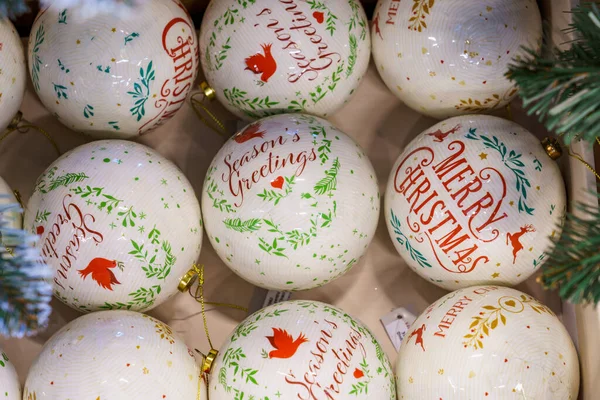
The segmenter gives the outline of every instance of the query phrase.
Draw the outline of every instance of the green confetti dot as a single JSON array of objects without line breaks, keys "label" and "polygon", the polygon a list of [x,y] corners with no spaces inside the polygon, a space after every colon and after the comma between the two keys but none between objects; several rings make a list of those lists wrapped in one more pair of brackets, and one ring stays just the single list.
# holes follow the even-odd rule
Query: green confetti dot
[{"label": "green confetti dot", "polygon": [[335,139],[338,140],[340,139],[339,136],[335,136]]},{"label": "green confetti dot", "polygon": [[134,179],[135,181],[139,181],[139,177],[135,177]]},{"label": "green confetti dot", "polygon": [[103,161],[106,163],[109,163],[110,161],[110,159],[109,158],[105,158]]},{"label": "green confetti dot", "polygon": [[126,154],[130,153],[128,151],[124,151],[125,155]]},{"label": "green confetti dot", "polygon": [[293,281],[287,281],[286,284],[288,285],[293,284]]},{"label": "green confetti dot", "polygon": [[96,157],[91,157],[91,160],[94,160],[95,158]]},{"label": "green confetti dot", "polygon": [[181,205],[177,204],[177,208],[180,208],[180,206]]},{"label": "green confetti dot", "polygon": [[183,248],[182,246],[181,251],[184,251],[184,247]]},{"label": "green confetti dot", "polygon": [[354,171],[352,170],[349,171],[351,172],[349,173],[354,174]]},{"label": "green confetti dot", "polygon": [[215,237],[215,241],[218,243],[220,243],[220,241],[218,237]]}]

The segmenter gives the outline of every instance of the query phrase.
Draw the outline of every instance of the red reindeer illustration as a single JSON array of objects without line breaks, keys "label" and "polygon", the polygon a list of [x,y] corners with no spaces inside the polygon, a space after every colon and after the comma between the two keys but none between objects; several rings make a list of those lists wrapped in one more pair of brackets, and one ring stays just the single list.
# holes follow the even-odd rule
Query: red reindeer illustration
[{"label": "red reindeer illustration", "polygon": [[435,137],[434,142],[438,142],[440,143],[444,141],[444,140],[448,135],[456,133],[461,127],[461,125],[459,124],[450,130],[446,132],[442,132],[440,128],[436,131],[432,133],[428,133],[427,135],[430,136]]},{"label": "red reindeer illustration", "polygon": [[415,342],[415,346],[420,344],[423,350],[424,351],[425,351],[423,339],[423,333],[424,333],[426,329],[426,324],[421,324],[423,325],[419,328],[412,331],[408,338],[408,342],[414,336],[416,336]]},{"label": "red reindeer illustration", "polygon": [[524,248],[520,241],[521,238],[525,233],[534,232],[536,231],[534,227],[530,224],[521,227],[520,230],[514,233],[507,233],[506,244],[509,245],[509,240],[513,250],[513,265],[516,261],[517,253]]},{"label": "red reindeer illustration", "polygon": [[379,25],[379,13],[377,13],[377,15],[373,20],[373,25],[375,28],[376,35],[377,33],[382,40],[383,40],[382,34]]},{"label": "red reindeer illustration", "polygon": [[264,51],[264,55],[258,52],[255,54],[245,59],[246,66],[248,67],[244,70],[249,70],[256,74],[261,74],[261,81],[266,83],[271,76],[273,76],[277,69],[277,64],[271,52],[272,44],[262,44],[261,46]]}]

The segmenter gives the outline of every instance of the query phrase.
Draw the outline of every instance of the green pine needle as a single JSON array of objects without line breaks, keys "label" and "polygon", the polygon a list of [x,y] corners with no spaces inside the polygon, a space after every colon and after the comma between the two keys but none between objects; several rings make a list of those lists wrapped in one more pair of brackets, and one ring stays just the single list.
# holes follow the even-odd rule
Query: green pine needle
[{"label": "green pine needle", "polygon": [[574,138],[583,138],[591,143],[600,136],[600,10],[595,3],[585,3],[573,10],[573,21],[569,30],[573,31],[576,39],[569,50],[562,51],[554,50],[551,57],[540,55],[530,49],[526,49],[528,55],[510,65],[507,76],[517,84],[524,105],[529,115],[536,114],[540,120],[545,122],[547,129],[564,136],[565,143],[569,144]]},{"label": "green pine needle", "polygon": [[597,304],[600,300],[600,209],[581,204],[577,207],[586,215],[582,218],[568,213],[561,237],[557,240],[550,256],[543,267],[542,284],[547,288],[558,288],[561,297],[574,303],[590,303]]},{"label": "green pine needle", "polygon": [[[52,297],[52,273],[50,267],[43,264],[38,250],[31,245],[37,239],[23,230],[8,227],[10,216],[19,211],[19,207],[15,205],[0,205],[0,335],[16,337],[28,336],[34,334],[46,325],[51,311],[49,304]],[[3,244],[9,245],[8,250]]]}]

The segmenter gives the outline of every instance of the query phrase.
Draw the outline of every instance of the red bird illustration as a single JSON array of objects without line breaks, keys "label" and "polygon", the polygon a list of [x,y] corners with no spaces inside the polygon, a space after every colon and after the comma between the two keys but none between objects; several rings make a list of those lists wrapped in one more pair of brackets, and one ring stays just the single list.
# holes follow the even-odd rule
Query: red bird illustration
[{"label": "red bird illustration", "polygon": [[249,70],[256,74],[261,74],[261,81],[267,83],[269,78],[276,72],[277,68],[277,64],[271,52],[272,44],[262,44],[261,46],[264,51],[264,55],[259,53],[257,53],[245,59],[246,66],[248,67],[244,70]]},{"label": "red bird illustration", "polygon": [[123,271],[123,264],[114,260],[110,260],[102,258],[94,258],[84,270],[78,270],[83,280],[90,274],[92,279],[96,281],[100,287],[113,291],[112,285],[121,284],[116,278],[114,274],[110,269],[117,267]]},{"label": "red bird illustration", "polygon": [[461,125],[459,124],[450,130],[446,132],[442,132],[440,128],[436,131],[432,133],[428,133],[427,135],[430,136],[435,137],[434,142],[443,142],[443,141],[448,135],[453,134],[458,131],[461,127]]},{"label": "red bird illustration", "polygon": [[375,19],[373,19],[373,24],[375,28],[376,34],[378,34],[381,39],[383,40],[382,34],[379,25],[379,13],[377,13],[377,15]]},{"label": "red bird illustration", "polygon": [[259,121],[250,125],[243,131],[234,137],[235,141],[240,144],[255,138],[264,138],[265,131],[261,130],[261,125]]},{"label": "red bird illustration", "polygon": [[288,331],[277,328],[273,328],[273,336],[266,337],[270,343],[276,350],[271,351],[269,354],[269,358],[278,358],[285,359],[290,358],[294,355],[301,344],[308,342],[308,340],[302,332],[296,340],[287,332]]}]

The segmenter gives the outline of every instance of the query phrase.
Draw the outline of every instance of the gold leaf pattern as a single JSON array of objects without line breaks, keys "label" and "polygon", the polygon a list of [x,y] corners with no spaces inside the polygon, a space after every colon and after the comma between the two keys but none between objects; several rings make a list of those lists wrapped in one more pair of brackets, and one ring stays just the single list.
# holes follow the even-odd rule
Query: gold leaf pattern
[{"label": "gold leaf pattern", "polygon": [[483,348],[483,341],[486,337],[490,336],[491,332],[501,324],[506,325],[507,321],[505,313],[514,314],[519,314],[528,306],[534,311],[539,314],[545,314],[554,315],[554,313],[546,306],[539,302],[531,296],[522,295],[518,298],[508,296],[504,296],[498,299],[498,306],[488,305],[483,306],[482,309],[477,316],[472,317],[473,320],[469,327],[469,333],[463,336],[465,340],[463,343],[464,348],[472,347],[474,350]]},{"label": "gold leaf pattern", "polygon": [[163,339],[167,340],[170,344],[174,344],[175,341],[173,337],[173,333],[170,327],[169,328],[166,324],[149,316],[145,314],[142,314],[143,318],[147,318],[155,324],[156,332],[157,333],[159,334],[161,339]]},{"label": "gold leaf pattern", "polygon": [[425,21],[426,15],[429,15],[434,5],[435,0],[414,0],[411,16],[409,20],[409,29],[415,31],[422,32],[423,29],[427,29],[427,25]]},{"label": "gold leaf pattern", "polygon": [[516,88],[511,88],[502,96],[496,93],[489,97],[483,100],[479,100],[470,98],[464,99],[460,99],[460,103],[454,106],[458,110],[468,112],[479,113],[488,111],[496,109],[502,104],[509,101],[513,96],[517,90]]}]

